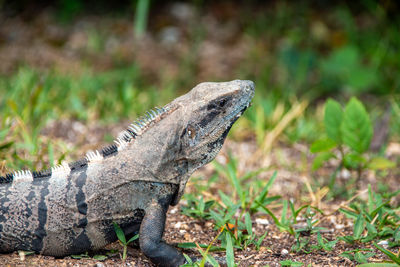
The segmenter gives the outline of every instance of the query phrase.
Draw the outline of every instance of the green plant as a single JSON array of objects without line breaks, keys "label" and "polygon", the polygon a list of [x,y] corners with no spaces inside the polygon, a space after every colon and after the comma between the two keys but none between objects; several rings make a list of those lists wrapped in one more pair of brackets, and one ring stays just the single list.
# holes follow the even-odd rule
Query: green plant
[{"label": "green plant", "polygon": [[71,258],[78,259],[89,259],[90,257],[88,253],[89,252],[85,252],[85,253],[75,255],[71,255]]},{"label": "green plant", "polygon": [[[255,190],[250,190],[250,186],[252,185],[251,181],[256,182],[258,175],[262,172],[266,170],[262,168],[254,171],[248,171],[244,174],[239,176],[238,173],[237,163],[237,159],[232,157],[231,152],[228,155],[229,162],[225,166],[221,164],[216,161],[213,162],[216,170],[219,176],[222,176],[227,178],[234,190],[231,199],[238,199],[239,206],[242,210],[242,215],[247,208],[249,208],[251,213],[255,213],[260,205],[265,205],[274,201],[280,198],[280,196],[267,197],[269,190],[276,178],[276,171],[264,186],[258,186],[255,182],[253,189]],[[224,195],[225,194],[219,195],[223,197],[222,201],[225,199],[226,204],[232,203],[229,197]],[[252,194],[248,193],[252,191]],[[254,203],[259,202],[260,204]]]},{"label": "green plant", "polygon": [[353,235],[340,237],[341,240],[349,243],[360,242],[364,243],[373,241],[386,239],[389,240],[389,245],[392,247],[400,245],[400,226],[399,228],[400,216],[398,213],[400,209],[399,207],[394,207],[390,205],[392,198],[400,194],[400,190],[393,193],[389,193],[385,196],[372,191],[370,184],[368,187],[368,198],[367,202],[361,201],[354,201],[346,208],[340,208],[339,211],[343,213],[348,217],[354,220]]},{"label": "green plant", "polygon": [[137,234],[132,237],[127,241],[124,233],[120,226],[117,223],[113,222],[114,230],[120,243],[123,247],[123,252],[122,257],[121,257],[123,261],[125,261],[127,256],[127,246],[132,242],[139,238],[139,234]]},{"label": "green plant", "polygon": [[[373,130],[371,121],[368,113],[362,103],[357,99],[353,97],[346,105],[344,111],[340,104],[334,100],[330,99],[326,102],[325,107],[324,122],[327,138],[317,140],[312,144],[310,149],[312,153],[317,153],[312,165],[313,170],[320,168],[324,163],[333,158],[338,158],[341,163],[337,166],[337,170],[344,168],[357,171],[357,179],[361,178],[361,174],[364,169],[380,170],[394,167],[395,164],[385,158],[377,156],[372,157],[368,157],[367,153],[373,134]],[[330,182],[331,189],[335,183],[336,173],[335,171]],[[339,154],[335,154],[336,148]]]},{"label": "green plant", "polygon": [[197,197],[192,194],[185,194],[184,197],[187,201],[187,205],[182,205],[181,208],[182,213],[188,216],[198,219],[203,219],[205,220],[210,218],[210,209],[214,206],[215,202],[214,200],[204,201],[203,196],[201,196]]},{"label": "green plant", "polygon": [[347,258],[352,261],[356,261],[358,263],[367,263],[368,259],[369,258],[374,256],[375,254],[372,249],[354,249],[356,250],[346,251],[340,254],[341,257],[343,257]]},{"label": "green plant", "polygon": [[291,261],[293,260],[282,260],[284,261],[280,261],[281,266],[286,266],[297,267],[302,266],[305,264],[301,262]]},{"label": "green plant", "polygon": [[328,239],[323,238],[320,232],[317,232],[317,245],[315,245],[311,246],[312,250],[317,250],[322,249],[326,251],[330,251],[334,248],[336,244],[339,240],[337,239],[330,241],[326,240]]},{"label": "green plant", "polygon": [[[353,243],[356,241],[366,242],[371,240],[376,237],[377,232],[374,226],[368,223],[366,224],[365,220],[362,214],[359,214],[356,219],[353,228],[353,235],[340,237],[338,238],[344,241],[349,243]],[[365,228],[366,228],[370,231],[366,232],[369,234],[366,236],[362,236],[362,234]]]},{"label": "green plant", "polygon": [[106,260],[108,257],[112,256],[113,252],[112,254],[113,251],[109,251],[111,252],[107,252],[106,255],[98,254],[92,256],[94,257],[90,257],[88,252],[87,252],[80,254],[75,255],[71,255],[71,258],[76,259],[89,259],[91,258],[95,260],[102,261]]},{"label": "green plant", "polygon": [[400,265],[400,250],[398,253],[394,253],[389,250],[386,249],[380,246],[374,242],[373,241],[373,245],[387,256],[395,263],[398,265]]},{"label": "green plant", "polygon": [[347,86],[346,89],[353,93],[359,93],[367,91],[376,86],[380,78],[379,72],[377,72],[375,68],[362,63],[361,54],[358,47],[354,45],[346,45],[348,46],[341,47],[335,50],[325,59],[321,60],[321,70],[322,80],[325,86],[331,90],[332,90],[340,84]]},{"label": "green plant", "polygon": [[[253,190],[249,193],[248,183],[244,183],[244,181],[253,181],[262,170],[248,172],[243,175],[238,176],[237,162],[230,154],[229,163],[225,166],[215,163],[216,170],[218,175],[227,177],[234,189],[231,197],[219,190],[218,193],[220,201],[210,200],[212,201],[204,201],[203,197],[195,197],[189,194],[185,195],[185,199],[189,202],[182,207],[182,212],[189,216],[202,219],[212,219],[215,223],[215,229],[220,229],[219,239],[221,240],[221,247],[211,246],[207,246],[207,251],[226,250],[228,266],[235,266],[233,254],[233,249],[245,249],[249,246],[253,246],[258,250],[267,234],[267,232],[260,236],[258,236],[253,232],[251,214],[255,213],[259,209],[260,205],[267,205],[280,197],[269,197],[268,192],[273,183],[276,178],[276,173],[274,173],[270,180],[264,185],[260,184],[253,184],[257,189]],[[192,243],[179,244],[186,248],[203,248],[206,246]]]},{"label": "green plant", "polygon": [[[329,251],[335,246],[337,240],[332,241],[328,241],[322,237],[320,231],[326,228],[319,227],[315,226],[319,223],[319,220],[315,218],[316,213],[311,210],[311,206],[307,206],[306,212],[302,215],[306,220],[306,226],[295,230],[295,235],[296,243],[292,246],[292,250],[298,253],[299,252],[310,253],[315,250],[323,249]],[[311,235],[317,233],[317,245],[311,245]],[[321,210],[315,209],[322,214],[323,214]]]},{"label": "green plant", "polygon": [[135,17],[134,26],[134,30],[135,36],[140,37],[144,34],[146,30],[148,14],[149,12],[150,0],[137,0],[136,7]]},{"label": "green plant", "polygon": [[[281,214],[281,219],[279,220],[277,216],[270,209],[265,206],[262,206],[260,203],[260,208],[269,215],[270,215],[276,225],[280,230],[281,231],[287,231],[290,235],[295,235],[295,231],[293,227],[293,226],[297,221],[297,215],[304,207],[293,213],[292,211],[292,216],[288,216],[288,202],[287,200],[283,200],[283,204]],[[289,202],[291,206],[293,203]]]},{"label": "green plant", "polygon": [[232,240],[231,236],[228,234],[225,235],[226,241],[226,254],[227,266],[229,267],[233,267],[238,266],[235,264],[234,257],[234,253],[233,249]]},{"label": "green plant", "polygon": [[[218,233],[214,238],[209,245],[200,244],[194,243],[180,243],[178,246],[182,248],[195,248],[199,251],[202,256],[200,263],[198,262],[193,262],[191,258],[185,254],[184,255],[186,259],[188,262],[188,264],[183,266],[197,266],[204,267],[205,263],[207,262],[211,264],[213,266],[219,266],[218,262],[209,254],[210,251],[217,250],[224,250],[226,249],[221,249],[217,247],[213,246],[214,243],[225,229],[225,226],[224,226],[220,228]],[[206,251],[203,250],[203,248],[206,248]],[[228,253],[232,253],[234,252],[230,252]]]}]

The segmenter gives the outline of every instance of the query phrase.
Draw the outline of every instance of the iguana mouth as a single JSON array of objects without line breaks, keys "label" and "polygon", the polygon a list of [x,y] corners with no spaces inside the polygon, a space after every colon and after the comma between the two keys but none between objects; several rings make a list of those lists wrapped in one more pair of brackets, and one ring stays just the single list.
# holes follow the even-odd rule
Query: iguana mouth
[{"label": "iguana mouth", "polygon": [[244,112],[251,104],[251,102],[249,102],[237,113],[226,127],[226,128],[222,134],[221,133],[221,138],[224,140],[228,134],[233,125],[241,116]]}]

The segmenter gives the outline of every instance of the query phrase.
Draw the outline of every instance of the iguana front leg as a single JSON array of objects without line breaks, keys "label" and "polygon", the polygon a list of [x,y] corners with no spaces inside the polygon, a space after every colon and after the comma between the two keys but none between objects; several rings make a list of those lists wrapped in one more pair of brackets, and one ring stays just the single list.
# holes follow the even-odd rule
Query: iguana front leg
[{"label": "iguana front leg", "polygon": [[146,256],[150,258],[152,262],[159,266],[165,266],[172,267],[179,266],[185,263],[185,259],[182,253],[181,254],[178,250],[162,241],[163,232],[165,227],[166,213],[168,209],[168,205],[164,205],[154,201],[147,210],[141,224],[139,233],[140,235],[139,241],[140,245],[140,248]]}]

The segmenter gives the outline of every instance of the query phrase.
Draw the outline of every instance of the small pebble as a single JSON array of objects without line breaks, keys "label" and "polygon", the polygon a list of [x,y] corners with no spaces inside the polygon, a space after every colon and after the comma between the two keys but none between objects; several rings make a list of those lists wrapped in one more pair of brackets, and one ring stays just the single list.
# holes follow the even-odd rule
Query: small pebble
[{"label": "small pebble", "polygon": [[386,248],[388,247],[388,241],[386,240],[380,240],[382,241],[378,242],[378,245],[382,246]]},{"label": "small pebble", "polygon": [[194,224],[194,227],[196,231],[201,231],[202,229],[202,227],[200,225],[196,224]]},{"label": "small pebble", "polygon": [[343,169],[341,172],[341,177],[346,180],[350,178],[351,176],[350,170],[349,172],[347,169]]},{"label": "small pebble", "polygon": [[184,234],[184,239],[187,241],[191,240],[191,236],[187,233]]},{"label": "small pebble", "polygon": [[174,228],[178,229],[181,228],[182,223],[181,222],[177,222],[174,226]]},{"label": "small pebble", "polygon": [[211,222],[206,222],[205,225],[206,229],[207,228],[213,227],[213,223]]},{"label": "small pebble", "polygon": [[95,267],[104,267],[104,264],[100,262],[99,262],[95,264]]},{"label": "small pebble", "polygon": [[342,224],[337,224],[336,223],[335,228],[339,230],[344,228],[345,226]]},{"label": "small pebble", "polygon": [[257,217],[255,221],[257,224],[264,225],[268,225],[270,224],[268,220],[269,219],[258,218]]},{"label": "small pebble", "polygon": [[25,259],[25,252],[23,251],[18,251],[19,256],[21,261],[24,261]]},{"label": "small pebble", "polygon": [[289,251],[285,249],[282,249],[281,253],[282,255],[286,255],[289,254]]}]

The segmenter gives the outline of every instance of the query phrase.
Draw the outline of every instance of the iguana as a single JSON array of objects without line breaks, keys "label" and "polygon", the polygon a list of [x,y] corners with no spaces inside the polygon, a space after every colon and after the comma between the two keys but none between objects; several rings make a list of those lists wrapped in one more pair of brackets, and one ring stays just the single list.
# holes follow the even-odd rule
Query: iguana
[{"label": "iguana", "polygon": [[162,108],[156,108],[148,112],[120,134],[113,144],[93,152],[88,152],[84,158],[69,164],[65,163],[43,171],[19,171],[0,177],[0,252],[6,253],[18,250],[31,251],[42,254],[61,257],[100,249],[117,240],[112,222],[117,223],[128,237],[139,232],[139,246],[143,253],[154,263],[161,266],[178,266],[186,261],[182,253],[162,240],[167,212],[169,205],[176,205],[180,199],[190,175],[197,169],[215,158],[233,124],[249,105],[254,93],[254,85],[253,81],[236,80],[217,83],[208,82],[199,84],[188,93],[177,98]]}]

